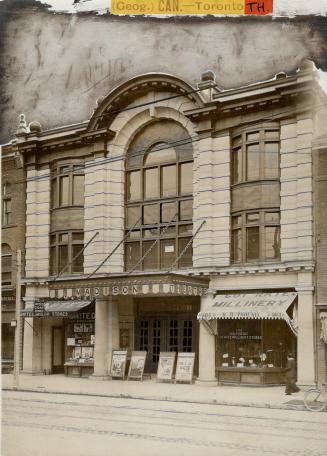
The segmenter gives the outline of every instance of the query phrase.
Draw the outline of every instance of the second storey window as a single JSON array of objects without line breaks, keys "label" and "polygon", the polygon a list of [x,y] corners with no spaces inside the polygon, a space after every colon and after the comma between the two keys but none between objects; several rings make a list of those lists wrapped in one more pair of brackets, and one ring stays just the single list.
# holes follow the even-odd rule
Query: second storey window
[{"label": "second storey window", "polygon": [[238,263],[264,261],[270,261],[279,259],[280,255],[280,213],[277,211],[270,211],[248,212],[241,213],[232,217],[232,258],[233,262]]},{"label": "second storey window", "polygon": [[83,252],[76,256],[83,249],[84,241],[84,235],[82,231],[71,231],[67,232],[63,232],[53,233],[50,237],[50,274],[53,275],[59,274],[66,275],[76,273],[83,273],[84,260],[84,256]]},{"label": "second storey window", "polygon": [[59,165],[52,170],[51,187],[51,202],[52,208],[71,206],[84,206],[84,167],[80,164],[65,164],[63,165]]},{"label": "second storey window", "polygon": [[143,131],[130,147],[127,159],[125,203],[125,234],[134,226],[125,242],[125,269],[129,271],[136,266],[136,270],[167,270],[178,260],[174,267],[178,269],[192,267],[192,257],[193,253],[191,241],[193,228],[193,151],[186,132],[179,125],[172,121],[160,121],[149,126]]},{"label": "second storey window", "polygon": [[232,138],[232,184],[238,184],[245,182],[279,178],[279,128],[278,124],[271,123],[267,123],[256,126],[248,127],[242,131],[238,131]]},{"label": "second storey window", "polygon": [[2,185],[2,224],[3,226],[10,225],[12,222],[12,207],[11,192],[11,188],[9,183],[6,183]]}]

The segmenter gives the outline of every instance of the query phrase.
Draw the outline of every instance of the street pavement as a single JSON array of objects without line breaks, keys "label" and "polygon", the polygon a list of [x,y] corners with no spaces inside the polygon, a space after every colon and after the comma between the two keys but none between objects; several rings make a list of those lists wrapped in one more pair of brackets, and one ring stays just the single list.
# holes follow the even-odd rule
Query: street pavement
[{"label": "street pavement", "polygon": [[222,405],[93,396],[12,391],[3,391],[2,427],[2,456],[101,456],[105,455],[134,456],[194,456],[204,455],[227,456],[327,456],[327,413],[317,413],[305,411],[233,406]]}]

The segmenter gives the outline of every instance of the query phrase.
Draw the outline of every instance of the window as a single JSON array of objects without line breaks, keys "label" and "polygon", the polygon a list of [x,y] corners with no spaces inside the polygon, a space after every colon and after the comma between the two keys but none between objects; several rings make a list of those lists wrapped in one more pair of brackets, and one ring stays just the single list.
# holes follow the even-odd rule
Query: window
[{"label": "window", "polygon": [[[186,150],[185,146],[181,149],[171,147],[169,142],[173,140],[173,127],[168,141],[157,142],[148,147],[141,160],[136,161],[136,152],[130,150],[126,176],[126,209],[125,226],[126,234],[135,225],[125,243],[125,270],[131,270],[139,261],[142,256],[146,254],[142,262],[136,269],[140,270],[149,270],[168,269],[182,252],[186,250],[176,266],[180,268],[192,266],[192,245],[185,249],[192,235],[193,224],[193,163],[192,148]],[[153,137],[162,137],[164,134],[158,135]],[[156,244],[149,250],[156,240]]]},{"label": "window", "polygon": [[276,260],[280,258],[280,214],[278,209],[271,211],[246,212],[232,216],[232,260],[236,263],[262,261]]},{"label": "window", "polygon": [[232,184],[238,184],[245,182],[269,179],[279,179],[279,128],[278,124],[272,123],[267,123],[260,126],[249,127],[245,130],[235,133],[232,138]]},{"label": "window", "polygon": [[84,166],[81,164],[66,164],[64,165],[58,165],[52,170],[51,187],[51,202],[52,208],[70,206],[84,206]]},{"label": "window", "polygon": [[12,251],[9,245],[7,244],[2,244],[1,255],[1,264],[2,264],[1,268],[2,282],[2,286],[8,286],[12,285]]},{"label": "window", "polygon": [[4,183],[2,186],[2,225],[4,226],[12,224],[12,210],[11,189],[11,185],[8,183]]},{"label": "window", "polygon": [[[55,275],[60,273],[63,275],[78,273],[82,274],[84,271],[84,254],[81,250],[83,249],[84,241],[84,235],[82,231],[74,231],[70,232],[59,232],[50,235],[50,274]],[[81,252],[80,255],[77,254]]]}]

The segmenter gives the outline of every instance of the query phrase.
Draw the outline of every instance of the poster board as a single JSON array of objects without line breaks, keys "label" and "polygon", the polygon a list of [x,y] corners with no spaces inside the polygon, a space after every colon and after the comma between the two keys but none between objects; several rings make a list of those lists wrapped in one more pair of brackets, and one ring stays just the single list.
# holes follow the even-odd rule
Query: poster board
[{"label": "poster board", "polygon": [[180,381],[181,382],[188,382],[192,383],[194,367],[195,359],[195,353],[193,352],[179,352],[178,355],[176,368],[175,381],[176,382]]},{"label": "poster board", "polygon": [[125,373],[127,357],[127,351],[115,350],[113,350],[112,353],[111,365],[110,376],[113,378],[120,378],[124,379],[125,377]]},{"label": "poster board", "polygon": [[173,376],[173,372],[175,363],[176,353],[174,352],[161,352],[159,358],[157,374],[157,381],[171,381]]},{"label": "poster board", "polygon": [[146,359],[147,352],[145,351],[133,351],[132,354],[130,364],[129,366],[128,379],[138,379],[143,380],[143,376]]}]

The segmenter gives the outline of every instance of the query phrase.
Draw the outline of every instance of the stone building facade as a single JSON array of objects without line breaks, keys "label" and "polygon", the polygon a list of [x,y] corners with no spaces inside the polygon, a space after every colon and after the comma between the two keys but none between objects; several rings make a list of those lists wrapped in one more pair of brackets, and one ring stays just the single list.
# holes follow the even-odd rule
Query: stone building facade
[{"label": "stone building facade", "polygon": [[[8,154],[15,148],[22,154],[27,177],[26,210],[24,342],[23,371],[27,373],[60,372],[69,367],[73,375],[109,376],[112,349],[147,350],[147,370],[155,373],[161,351],[196,352],[197,383],[214,384],[227,382],[248,384],[283,383],[286,353],[292,351],[297,358],[298,384],[315,384],[321,355],[316,356],[318,316],[315,312],[318,289],[316,269],[317,250],[314,216],[315,181],[313,173],[315,140],[324,134],[319,119],[326,118],[326,111],[315,111],[322,98],[311,63],[304,62],[298,72],[290,77],[281,72],[273,80],[225,91],[220,89],[212,72],[204,73],[197,87],[167,74],[145,74],[130,80],[114,89],[99,102],[90,120],[80,124],[43,131],[36,122],[3,150]],[[220,312],[228,301],[239,310]],[[244,314],[244,306],[253,309]]]}]

